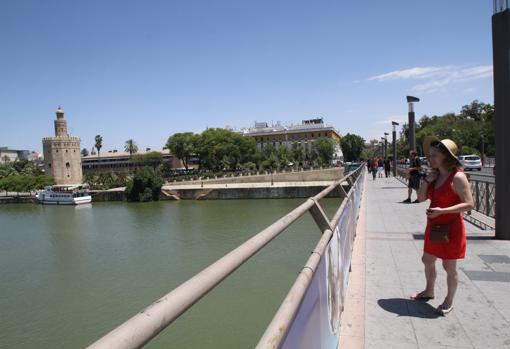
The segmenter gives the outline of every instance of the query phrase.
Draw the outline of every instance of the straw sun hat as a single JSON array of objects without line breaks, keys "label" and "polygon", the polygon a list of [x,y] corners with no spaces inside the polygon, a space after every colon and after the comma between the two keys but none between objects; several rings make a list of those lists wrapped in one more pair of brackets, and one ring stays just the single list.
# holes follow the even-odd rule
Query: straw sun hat
[{"label": "straw sun hat", "polygon": [[435,136],[426,136],[423,142],[423,148],[424,154],[428,156],[432,142],[438,142],[442,144],[448,151],[451,156],[455,159],[456,159],[458,164],[460,165],[460,163],[457,156],[458,152],[458,147],[455,142],[451,141],[453,140],[447,139],[440,140]]}]

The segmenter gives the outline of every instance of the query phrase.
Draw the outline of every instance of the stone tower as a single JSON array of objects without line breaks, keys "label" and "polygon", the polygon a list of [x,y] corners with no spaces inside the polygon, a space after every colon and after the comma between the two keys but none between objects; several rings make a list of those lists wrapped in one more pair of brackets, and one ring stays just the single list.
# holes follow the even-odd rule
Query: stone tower
[{"label": "stone tower", "polygon": [[64,112],[59,106],[56,112],[56,120],[54,121],[55,137],[47,137],[43,138],[43,148],[45,171],[46,175],[53,177],[57,184],[82,184],[82,169],[80,147],[80,139],[69,135],[67,129],[67,122],[64,117]]}]

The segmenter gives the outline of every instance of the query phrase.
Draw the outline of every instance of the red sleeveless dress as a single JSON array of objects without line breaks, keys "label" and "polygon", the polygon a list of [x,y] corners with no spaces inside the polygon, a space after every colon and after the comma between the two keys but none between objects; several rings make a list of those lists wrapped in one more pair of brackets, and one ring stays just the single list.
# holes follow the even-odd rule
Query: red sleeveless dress
[{"label": "red sleeveless dress", "polygon": [[[424,251],[441,259],[462,259],[465,257],[466,243],[466,235],[464,222],[462,213],[454,213],[452,214],[443,214],[435,218],[427,220],[427,225],[425,233],[424,246]],[[453,178],[458,170],[454,170],[439,188],[434,188],[435,182],[429,184],[427,196],[431,201],[430,207],[439,207],[443,208],[453,206],[462,202],[459,197],[453,190]],[[450,224],[450,241],[447,243],[438,243],[429,241],[431,224]]]}]

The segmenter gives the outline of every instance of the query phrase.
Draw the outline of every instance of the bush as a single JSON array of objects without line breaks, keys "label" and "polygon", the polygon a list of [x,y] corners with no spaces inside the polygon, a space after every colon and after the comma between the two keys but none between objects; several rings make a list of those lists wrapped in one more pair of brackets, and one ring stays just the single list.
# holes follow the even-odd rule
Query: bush
[{"label": "bush", "polygon": [[127,200],[133,202],[138,202],[155,201],[159,200],[159,196],[161,188],[164,182],[160,172],[151,167],[144,167],[144,168],[137,170],[133,179],[127,183],[126,192]]}]

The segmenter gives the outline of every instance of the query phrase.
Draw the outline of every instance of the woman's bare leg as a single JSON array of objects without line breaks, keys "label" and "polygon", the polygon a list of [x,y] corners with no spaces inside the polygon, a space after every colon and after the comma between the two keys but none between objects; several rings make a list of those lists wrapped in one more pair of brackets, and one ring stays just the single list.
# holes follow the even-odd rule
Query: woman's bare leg
[{"label": "woman's bare leg", "polygon": [[424,265],[425,269],[426,283],[426,287],[424,292],[427,296],[434,297],[434,292],[435,282],[437,274],[436,272],[435,263],[438,258],[428,253],[424,252],[422,257],[422,261]]},{"label": "woman's bare leg", "polygon": [[458,261],[455,259],[451,259],[449,260],[443,260],[443,266],[447,274],[447,285],[448,289],[447,294],[443,304],[447,309],[453,305],[453,300],[457,289],[458,283],[458,275],[456,266]]}]

